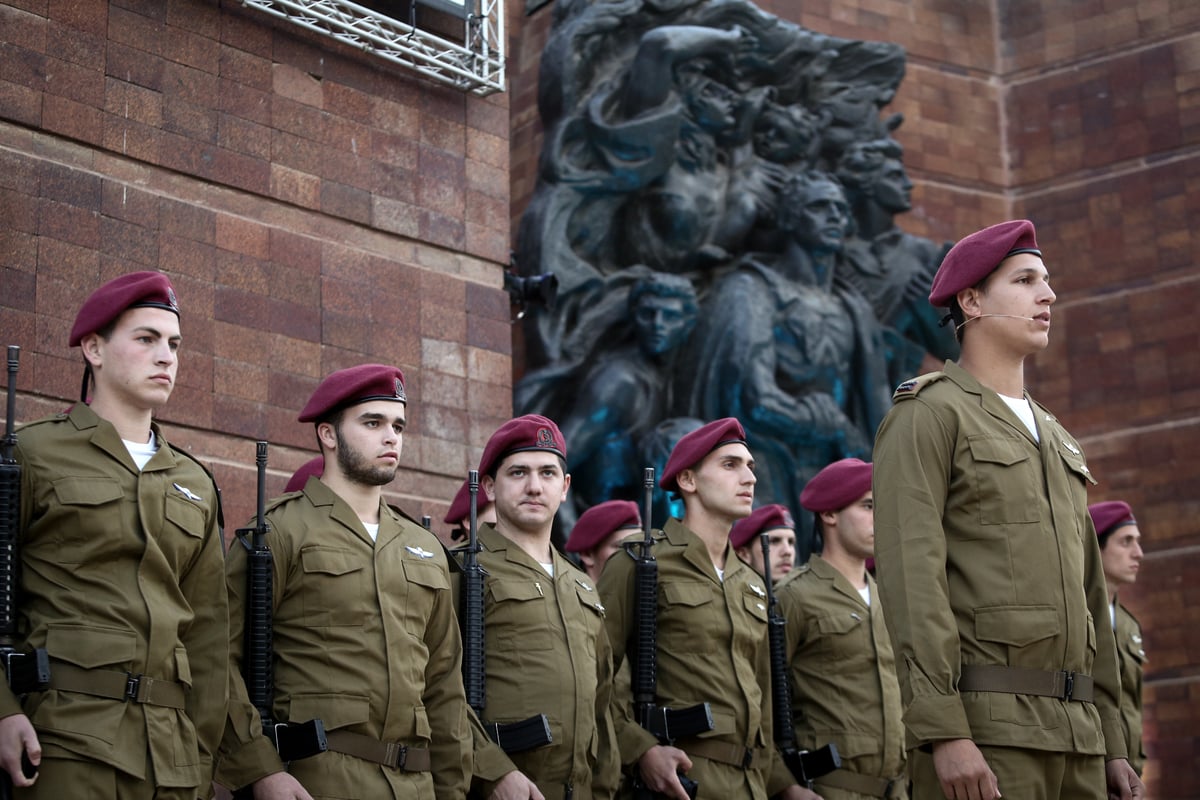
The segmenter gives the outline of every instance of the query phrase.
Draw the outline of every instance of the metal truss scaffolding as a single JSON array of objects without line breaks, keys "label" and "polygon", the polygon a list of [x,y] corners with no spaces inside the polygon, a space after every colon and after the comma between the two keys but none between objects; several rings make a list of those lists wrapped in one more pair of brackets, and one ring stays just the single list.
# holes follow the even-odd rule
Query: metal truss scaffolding
[{"label": "metal truss scaffolding", "polygon": [[466,0],[463,44],[457,44],[346,0],[242,0],[243,5],[286,20],[309,30],[363,50],[387,61],[413,69],[430,78],[482,96],[505,90],[505,46],[503,0]]}]

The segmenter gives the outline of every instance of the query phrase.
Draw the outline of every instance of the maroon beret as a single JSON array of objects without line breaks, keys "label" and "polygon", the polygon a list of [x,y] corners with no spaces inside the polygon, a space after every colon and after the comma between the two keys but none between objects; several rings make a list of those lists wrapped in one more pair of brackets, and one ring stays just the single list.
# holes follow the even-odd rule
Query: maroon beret
[{"label": "maroon beret", "polygon": [[164,273],[152,271],[140,271],[123,275],[106,283],[94,291],[81,306],[71,330],[69,340],[69,347],[78,346],[84,336],[104,328],[115,320],[126,310],[137,307],[148,307],[161,308],[179,314],[178,302],[170,281]]},{"label": "maroon beret", "polygon": [[842,510],[872,490],[872,465],[857,458],[846,458],[833,463],[825,467],[807,483],[800,496],[800,503],[806,510],[816,513]]},{"label": "maroon beret", "polygon": [[510,420],[495,431],[485,447],[479,466],[479,475],[490,475],[507,455],[523,451],[545,451],[554,453],[566,460],[566,446],[562,433],[553,421],[541,415],[531,414]]},{"label": "maroon beret", "polygon": [[323,475],[324,460],[323,456],[317,456],[307,462],[295,471],[285,486],[285,492],[293,492],[302,491],[309,477],[319,477]]},{"label": "maroon beret", "polygon": [[1092,518],[1097,535],[1102,535],[1117,527],[1136,523],[1131,507],[1125,501],[1106,501],[1089,505],[1088,511]]},{"label": "maroon beret", "polygon": [[566,552],[586,552],[595,548],[614,532],[623,528],[640,528],[642,524],[637,504],[631,501],[613,500],[594,505],[579,516],[565,545]]},{"label": "maroon beret", "polygon": [[339,410],[353,405],[376,400],[386,400],[407,403],[401,370],[395,367],[376,364],[365,364],[333,372],[320,383],[299,416],[299,422],[319,422]]},{"label": "maroon beret", "polygon": [[782,528],[794,530],[795,526],[791,513],[786,506],[779,504],[772,504],[759,507],[749,516],[742,519],[735,523],[730,533],[730,543],[735,549],[745,546],[756,536],[765,531]]},{"label": "maroon beret", "polygon": [[936,307],[949,307],[958,292],[976,285],[982,281],[1008,257],[1022,253],[1031,253],[1042,256],[1036,241],[1033,223],[1027,220],[1015,220],[997,224],[974,233],[958,241],[945,256],[934,278],[929,296],[930,303]]},{"label": "maroon beret", "polygon": [[659,482],[661,488],[668,491],[679,491],[676,479],[681,471],[691,468],[714,450],[723,445],[731,443],[739,443],[746,444],[746,437],[743,427],[736,418],[726,417],[709,423],[681,437],[671,452]]}]

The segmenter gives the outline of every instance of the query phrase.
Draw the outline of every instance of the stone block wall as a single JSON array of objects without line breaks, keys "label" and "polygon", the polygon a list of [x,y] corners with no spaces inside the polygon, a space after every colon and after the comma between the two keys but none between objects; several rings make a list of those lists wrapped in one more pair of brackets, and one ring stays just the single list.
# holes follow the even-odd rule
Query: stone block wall
[{"label": "stone block wall", "polygon": [[228,527],[240,525],[254,509],[253,441],[271,441],[269,493],[280,492],[288,476],[316,450],[311,428],[294,419],[321,377],[336,369],[367,361],[397,364],[405,371],[411,401],[400,476],[388,491],[409,514],[433,514],[438,529],[447,504],[490,434],[511,412],[511,323],[500,271],[509,261],[509,95],[478,98],[232,3],[190,0],[11,0],[0,4],[0,326],[4,344],[21,344],[20,420],[60,410],[78,397],[82,358],[65,343],[79,303],[101,282],[135,268],[169,272],[183,306],[181,363],[177,388],[161,416],[169,435],[213,468],[224,491]]}]

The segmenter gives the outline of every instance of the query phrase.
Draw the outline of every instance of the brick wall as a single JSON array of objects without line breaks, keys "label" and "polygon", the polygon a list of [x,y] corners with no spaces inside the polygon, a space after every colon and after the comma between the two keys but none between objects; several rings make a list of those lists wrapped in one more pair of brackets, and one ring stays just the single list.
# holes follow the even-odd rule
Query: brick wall
[{"label": "brick wall", "polygon": [[[1200,588],[1200,467],[1194,456],[1200,449],[1200,270],[1200,147],[1200,4],[1183,0],[1080,3],[1069,0],[912,0],[760,0],[761,9],[827,34],[900,43],[909,53],[907,77],[890,109],[904,113],[906,120],[898,133],[915,186],[913,211],[901,220],[906,230],[935,239],[956,239],[1000,219],[1024,216],[1034,219],[1058,297],[1051,346],[1029,370],[1028,385],[1085,444],[1098,484],[1091,499],[1127,499],[1139,516],[1147,553],[1139,583],[1121,597],[1143,621],[1149,655],[1145,701],[1149,796],[1164,800],[1200,797]],[[552,5],[513,23],[519,43],[512,64],[512,231],[532,191],[540,132],[533,103],[538,51],[547,36]]]},{"label": "brick wall", "polygon": [[64,408],[78,393],[81,357],[66,347],[67,332],[80,303],[100,282],[135,268],[169,272],[182,304],[184,342],[177,389],[161,416],[170,435],[214,468],[225,495],[231,529],[253,512],[253,440],[271,441],[271,494],[316,449],[311,430],[294,419],[322,375],[366,360],[399,364],[407,375],[410,426],[392,498],[412,514],[431,513],[437,521],[489,435],[511,412],[511,328],[500,268],[508,262],[509,95],[480,98],[431,82],[232,3],[189,0],[15,0],[0,4],[0,324],[4,342],[22,345],[20,419]]}]

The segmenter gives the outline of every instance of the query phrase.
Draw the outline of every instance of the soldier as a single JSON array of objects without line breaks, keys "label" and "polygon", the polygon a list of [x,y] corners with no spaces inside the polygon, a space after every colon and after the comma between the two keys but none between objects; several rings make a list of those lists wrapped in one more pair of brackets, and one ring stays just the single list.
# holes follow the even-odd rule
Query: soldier
[{"label": "soldier", "polygon": [[[688,798],[675,774],[680,770],[699,783],[699,800],[764,799],[782,791],[784,797],[803,797],[773,745],[767,610],[762,578],[733,555],[728,536],[734,522],[752,513],[755,486],[754,461],[745,443],[745,431],[734,417],[709,423],[679,439],[660,479],[660,488],[683,495],[684,519],[671,519],[655,535],[653,553],[658,568],[657,698],[664,706],[680,709],[708,701],[715,726],[711,732],[664,745],[632,721],[631,696],[619,697],[617,719],[622,763],[638,771],[648,788],[679,800]],[[607,609],[606,620],[618,670],[626,663],[627,643],[634,632],[634,560],[619,554],[607,564],[601,580],[601,594]]]},{"label": "soldier", "polygon": [[572,529],[564,548],[569,553],[576,553],[583,569],[594,582],[598,582],[605,563],[620,549],[622,539],[641,529],[642,523],[637,504],[631,501],[613,500],[604,502],[590,508],[581,515]]},{"label": "soldier", "polygon": [[1143,555],[1140,532],[1130,506],[1122,501],[1108,501],[1089,505],[1089,511],[1098,535],[1109,600],[1110,619],[1116,640],[1121,686],[1120,714],[1131,765],[1141,777],[1146,758],[1142,740],[1142,697],[1143,671],[1146,658],[1140,625],[1135,617],[1118,600],[1117,594],[1120,586],[1132,586],[1135,582]]},{"label": "soldier", "polygon": [[505,775],[528,776],[547,800],[587,800],[612,797],[620,775],[609,705],[612,691],[612,657],[603,622],[605,612],[593,582],[550,545],[554,517],[571,484],[566,470],[566,445],[556,423],[540,415],[526,415],[506,422],[489,439],[480,462],[481,488],[496,509],[497,522],[480,526],[478,561],[485,571],[486,723],[517,722],[542,713],[548,718],[553,744],[509,755],[477,739],[475,759],[476,788],[486,795],[498,788],[496,782]]},{"label": "soldier", "polygon": [[[211,796],[213,760],[226,714],[228,634],[218,491],[202,465],[168,442],[152,415],[166,403],[175,387],[181,341],[179,307],[169,278],[159,272],[134,272],[105,283],[83,303],[70,332],[69,345],[80,347],[86,360],[81,402],[61,413],[26,425],[21,431],[15,457],[21,463],[19,649],[45,648],[51,660],[50,689],[28,695],[24,709],[5,683],[0,685],[0,760],[24,798],[102,797],[187,799]],[[19,764],[22,748],[40,769],[37,779],[24,778]]]},{"label": "soldier", "polygon": [[930,295],[932,305],[949,308],[961,341],[961,358],[938,371],[900,384],[875,442],[876,559],[883,610],[896,652],[914,793],[917,797],[1044,797],[1102,798],[1108,793],[1124,800],[1142,795],[1142,783],[1129,765],[1118,711],[1119,687],[1111,626],[1094,624],[1108,613],[1099,549],[1086,508],[1086,488],[1094,482],[1079,444],[1046,409],[1031,400],[1024,386],[1024,360],[1048,346],[1053,291],[1029,220],[1003,222],[964,238],[953,247],[936,274]]},{"label": "soldier", "polygon": [[[461,674],[460,645],[444,551],[434,536],[384,503],[382,487],[393,480],[400,459],[407,401],[400,369],[370,363],[334,372],[321,382],[298,418],[313,424],[324,461],[322,476],[308,478],[301,492],[285,495],[268,505],[269,542],[273,555],[274,717],[281,722],[321,719],[327,732],[329,751],[288,764],[291,775],[315,797],[401,798],[464,797],[470,774],[470,736]],[[219,780],[234,788],[255,782],[255,797],[308,797],[287,784],[284,767],[254,714],[251,719],[232,715],[222,746]],[[227,579],[230,598],[231,668],[235,696],[246,692],[240,677],[246,581],[246,548],[237,540],[229,549]]]},{"label": "soldier", "polygon": [[842,459],[824,468],[806,484],[800,498],[801,505],[813,514],[823,547],[777,589],[778,603],[786,625],[796,744],[801,749],[813,749],[829,741],[835,742],[842,759],[842,768],[816,779],[815,788],[825,800],[907,799],[907,785],[900,695],[895,662],[875,584],[865,567],[874,545],[872,466],[858,459]]},{"label": "soldier", "polygon": [[761,575],[766,575],[762,549],[759,536],[766,531],[770,542],[771,574],[773,583],[778,584],[793,570],[795,555],[795,524],[788,508],[780,504],[769,504],[756,509],[751,515],[735,523],[730,534],[730,542],[738,557],[750,565]]}]

